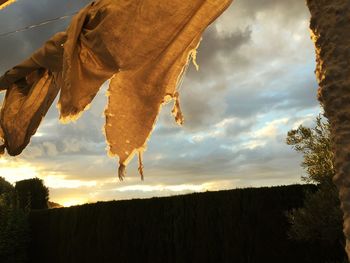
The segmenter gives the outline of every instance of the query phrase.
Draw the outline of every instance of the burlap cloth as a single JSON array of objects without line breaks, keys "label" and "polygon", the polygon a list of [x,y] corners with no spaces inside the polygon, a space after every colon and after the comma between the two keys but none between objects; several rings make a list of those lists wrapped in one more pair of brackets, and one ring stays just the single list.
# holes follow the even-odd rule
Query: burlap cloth
[{"label": "burlap cloth", "polygon": [[173,112],[178,123],[182,125],[183,119],[179,105],[177,88],[186,66],[196,53],[203,31],[212,22],[231,4],[232,0],[102,0],[93,2],[81,10],[73,19],[66,32],[58,33],[26,61],[5,73],[0,79],[0,88],[8,88],[0,119],[4,147],[10,155],[17,155],[25,148],[60,89],[58,106],[60,113],[60,119],[64,122],[77,119],[91,102],[104,82],[110,78],[108,93],[108,105],[105,111],[106,120],[105,131],[110,156],[119,156],[119,176],[122,180],[125,173],[125,167],[137,151],[140,163],[139,170],[142,176],[141,154],[145,149],[146,143],[151,133],[162,104],[172,99],[175,101]]}]

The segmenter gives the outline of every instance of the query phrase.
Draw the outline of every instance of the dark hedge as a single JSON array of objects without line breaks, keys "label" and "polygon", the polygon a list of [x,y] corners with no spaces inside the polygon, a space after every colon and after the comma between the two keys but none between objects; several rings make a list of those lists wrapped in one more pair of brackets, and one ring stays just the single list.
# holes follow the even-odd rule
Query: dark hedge
[{"label": "dark hedge", "polygon": [[328,262],[341,259],[344,255],[342,246],[324,248],[320,244],[298,243],[287,238],[288,225],[285,214],[286,210],[302,206],[305,190],[315,191],[315,186],[294,185],[268,188],[252,188],[191,194],[171,197],[120,201],[102,202],[67,208],[32,211],[30,218],[32,237],[30,252],[31,263],[46,262],[78,263],[121,262],[236,262],[240,263],[259,262],[299,262]]}]

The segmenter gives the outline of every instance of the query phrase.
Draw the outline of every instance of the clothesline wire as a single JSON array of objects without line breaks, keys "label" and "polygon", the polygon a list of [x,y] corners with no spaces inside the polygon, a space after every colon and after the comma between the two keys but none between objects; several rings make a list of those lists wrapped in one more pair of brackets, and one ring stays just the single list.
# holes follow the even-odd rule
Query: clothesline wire
[{"label": "clothesline wire", "polygon": [[78,11],[76,11],[76,12],[68,14],[58,17],[46,20],[43,21],[36,24],[29,25],[22,28],[21,28],[11,31],[3,33],[0,33],[0,37],[3,37],[20,32],[21,32],[38,27],[51,23],[68,18],[78,13]]},{"label": "clothesline wire", "polygon": [[191,63],[190,59],[192,58],[189,58],[189,60],[186,64],[180,77],[180,80],[177,86],[177,91],[179,92],[181,89],[184,81],[185,75],[189,66],[190,62]]}]

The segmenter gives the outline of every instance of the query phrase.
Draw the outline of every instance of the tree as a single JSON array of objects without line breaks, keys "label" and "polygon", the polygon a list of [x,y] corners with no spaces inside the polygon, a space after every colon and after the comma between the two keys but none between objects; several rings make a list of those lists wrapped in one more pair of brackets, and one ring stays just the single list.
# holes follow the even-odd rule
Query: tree
[{"label": "tree", "polygon": [[286,143],[292,146],[293,149],[303,154],[302,166],[306,171],[306,175],[301,177],[305,182],[317,184],[318,189],[315,193],[308,192],[305,198],[304,207],[290,211],[286,214],[291,225],[289,236],[294,239],[299,240],[320,242],[324,244],[332,245],[344,242],[344,237],[342,231],[342,213],[338,196],[338,191],[332,180],[335,173],[332,148],[332,144],[330,136],[330,128],[328,120],[319,115],[316,119],[316,124],[314,128],[308,128],[301,125],[296,129],[289,131],[286,139]]},{"label": "tree", "polygon": [[8,182],[2,177],[0,177],[0,207],[7,206],[9,206],[11,202],[14,202],[14,193],[15,193],[13,185],[12,185]]},{"label": "tree", "polygon": [[316,126],[313,128],[308,128],[301,125],[297,129],[289,130],[286,141],[287,145],[292,145],[293,149],[303,154],[303,158],[302,167],[306,170],[307,174],[301,178],[305,181],[318,184],[329,184],[333,186],[332,178],[335,174],[335,170],[333,161],[334,155],[332,151],[332,147],[330,135],[330,129],[328,121],[320,115],[316,118]]},{"label": "tree", "polygon": [[14,187],[2,177],[0,177],[0,194],[1,194],[13,191],[14,189]]},{"label": "tree", "polygon": [[31,209],[44,209],[48,207],[48,199],[49,193],[48,188],[44,186],[43,182],[40,178],[35,178],[26,180],[18,181],[14,187],[2,177],[0,177],[0,263],[15,263],[26,262],[28,246],[30,238],[28,217]]},{"label": "tree", "polygon": [[8,182],[4,178],[0,177],[0,262],[4,263],[8,263],[17,262],[15,263],[25,262],[27,258],[27,251],[29,239],[28,212],[27,210],[23,210],[18,208],[15,195],[14,187]]},{"label": "tree", "polygon": [[16,182],[15,187],[16,194],[18,202],[19,208],[23,209],[27,207],[30,209],[47,209],[48,207],[49,192],[48,188],[44,185],[42,180],[38,178],[29,179]]}]

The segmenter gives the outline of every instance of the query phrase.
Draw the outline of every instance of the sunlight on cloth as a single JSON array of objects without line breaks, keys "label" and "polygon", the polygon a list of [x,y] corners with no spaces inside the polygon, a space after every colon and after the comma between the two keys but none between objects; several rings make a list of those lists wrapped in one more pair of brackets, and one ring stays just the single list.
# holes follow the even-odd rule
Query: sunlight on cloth
[{"label": "sunlight on cloth", "polygon": [[104,127],[109,156],[119,156],[118,176],[122,181],[126,172],[126,166],[136,153],[139,159],[139,172],[143,179],[143,169],[142,156],[162,105],[172,100],[175,102],[172,112],[177,123],[182,125],[184,121],[181,110],[178,89],[188,64],[192,60],[197,68],[195,61],[196,53],[204,30],[231,4],[232,0],[223,0],[219,1],[201,0],[184,1],[180,0],[165,1],[159,0],[127,1],[102,0],[93,2],[81,10],[73,19],[66,32],[57,33],[29,58],[0,77],[0,89],[7,90],[0,117],[1,128],[0,135],[4,141],[1,151],[7,150],[10,155],[18,155],[26,147],[60,90],[58,105],[60,113],[60,120],[64,123],[77,120],[88,107],[105,81],[111,79],[107,93],[108,104],[105,110],[106,123]]}]

